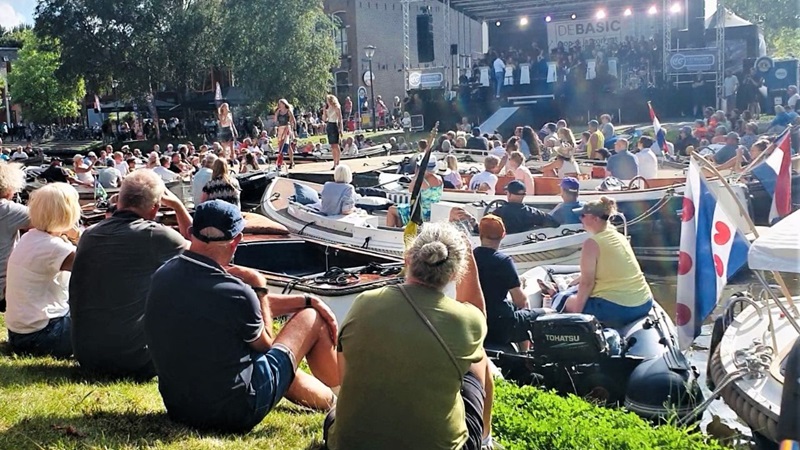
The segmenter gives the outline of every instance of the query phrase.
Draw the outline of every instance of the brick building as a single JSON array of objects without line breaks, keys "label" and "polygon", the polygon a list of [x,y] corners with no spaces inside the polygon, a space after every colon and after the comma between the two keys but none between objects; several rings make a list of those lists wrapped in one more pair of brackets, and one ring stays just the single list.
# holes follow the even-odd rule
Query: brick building
[{"label": "brick building", "polygon": [[[323,0],[326,13],[334,17],[340,27],[334,38],[340,54],[340,66],[334,70],[334,91],[341,100],[348,95],[356,102],[358,86],[365,86],[364,76],[368,69],[364,48],[371,45],[376,47],[372,65],[375,79],[375,96],[381,95],[389,108],[394,95],[403,98],[405,94],[404,72],[403,11],[401,0]],[[452,9],[449,13],[450,23],[450,40],[445,37],[445,4],[436,0],[411,1],[409,8],[409,30],[410,68],[443,68],[445,82],[449,84],[452,76],[458,77],[458,68],[471,61],[466,55],[473,57],[485,50],[483,41],[482,24]],[[426,64],[419,64],[417,50],[417,16],[424,8],[428,8],[432,16],[434,35],[434,61]],[[451,56],[451,44],[456,44],[458,55]]]},{"label": "brick building", "polygon": [[[7,75],[11,70],[12,63],[18,58],[18,53],[19,49],[10,47],[0,47],[0,78],[6,81],[0,81],[0,85],[6,86],[7,79]],[[6,104],[8,103],[11,109],[10,118],[12,122],[18,122],[21,118],[21,111],[19,105],[12,104],[10,100],[5,98],[6,94],[4,87],[0,87],[0,121],[4,122],[8,122],[8,113],[6,110]],[[12,96],[14,90],[9,90]]]}]

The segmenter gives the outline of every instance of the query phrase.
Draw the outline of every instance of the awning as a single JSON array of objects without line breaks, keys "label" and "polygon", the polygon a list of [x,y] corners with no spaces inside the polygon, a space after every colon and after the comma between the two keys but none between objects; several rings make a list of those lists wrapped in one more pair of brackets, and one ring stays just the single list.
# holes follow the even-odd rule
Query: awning
[{"label": "awning", "polygon": [[773,226],[752,243],[748,255],[748,262],[750,270],[765,270],[794,273],[800,273],[800,211],[796,211]]}]

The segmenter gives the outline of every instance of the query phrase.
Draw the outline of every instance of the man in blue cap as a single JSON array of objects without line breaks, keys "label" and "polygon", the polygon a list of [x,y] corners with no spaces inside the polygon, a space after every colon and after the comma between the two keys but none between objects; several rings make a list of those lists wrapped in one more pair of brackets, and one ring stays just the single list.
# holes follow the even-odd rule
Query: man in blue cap
[{"label": "man in blue cap", "polygon": [[[334,344],[338,326],[332,312],[320,299],[306,295],[269,295],[265,278],[255,270],[231,265],[231,261],[242,236],[245,224],[238,208],[219,199],[200,204],[195,211],[189,250],[164,264],[153,276],[145,316],[145,329],[151,354],[159,377],[159,389],[171,420],[197,428],[233,432],[247,432],[259,423],[283,396],[294,402],[320,410],[331,409],[340,381]],[[273,331],[272,317],[294,315],[277,334]],[[298,371],[297,364],[305,356],[314,376]]]},{"label": "man in blue cap", "polygon": [[561,197],[563,201],[552,210],[550,211],[549,215],[562,225],[577,224],[581,224],[579,214],[574,213],[574,209],[583,207],[583,202],[578,201],[580,185],[577,179],[573,177],[564,177],[560,183],[561,191]]}]

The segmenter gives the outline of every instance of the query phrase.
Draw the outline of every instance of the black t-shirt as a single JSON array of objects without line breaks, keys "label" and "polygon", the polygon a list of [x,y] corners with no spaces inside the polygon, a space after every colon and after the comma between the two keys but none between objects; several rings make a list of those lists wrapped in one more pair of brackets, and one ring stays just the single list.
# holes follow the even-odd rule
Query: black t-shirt
[{"label": "black t-shirt", "polygon": [[498,319],[506,319],[513,316],[515,308],[508,298],[509,290],[520,286],[520,281],[513,260],[508,256],[492,248],[480,246],[474,249],[473,253],[478,271],[482,291],[485,299],[489,332],[497,325]]},{"label": "black t-shirt", "polygon": [[503,220],[507,233],[511,234],[529,231],[538,227],[551,227],[556,228],[561,225],[550,216],[537,208],[519,203],[508,203],[495,210],[493,214],[498,216]]},{"label": "black t-shirt", "polygon": [[467,140],[466,147],[468,149],[473,149],[489,151],[489,147],[488,140],[483,137],[478,137],[472,136]]},{"label": "black t-shirt", "polygon": [[152,275],[165,262],[183,251],[186,241],[179,233],[165,226],[142,218],[130,211],[122,210],[86,231],[82,236],[77,249],[70,280],[69,294],[72,323],[72,340],[75,356],[82,367],[95,371],[115,375],[147,376],[148,371],[154,374],[144,332],[144,319],[145,305]]},{"label": "black t-shirt", "polygon": [[68,178],[66,172],[62,167],[52,165],[41,173],[40,177],[43,178],[49,182],[68,182]]},{"label": "black t-shirt", "polygon": [[172,161],[168,169],[169,170],[180,175],[181,171],[180,167],[173,162]]},{"label": "black t-shirt", "polygon": [[151,354],[158,371],[159,389],[169,415],[174,420],[197,427],[230,430],[248,430],[252,427],[255,399],[255,392],[251,384],[255,355],[249,344],[259,338],[264,328],[259,300],[253,290],[238,279],[228,274],[213,259],[188,251],[163,265],[153,276],[145,317],[145,329]]}]

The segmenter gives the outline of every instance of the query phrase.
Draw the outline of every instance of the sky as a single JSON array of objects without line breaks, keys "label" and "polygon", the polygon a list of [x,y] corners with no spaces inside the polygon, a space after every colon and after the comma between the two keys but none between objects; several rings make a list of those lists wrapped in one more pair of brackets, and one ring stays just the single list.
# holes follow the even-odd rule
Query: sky
[{"label": "sky", "polygon": [[[33,23],[33,15],[37,0],[0,0],[0,26],[7,28],[15,26],[21,23]],[[716,9],[717,0],[705,0],[706,4],[706,10],[707,14]]]}]

